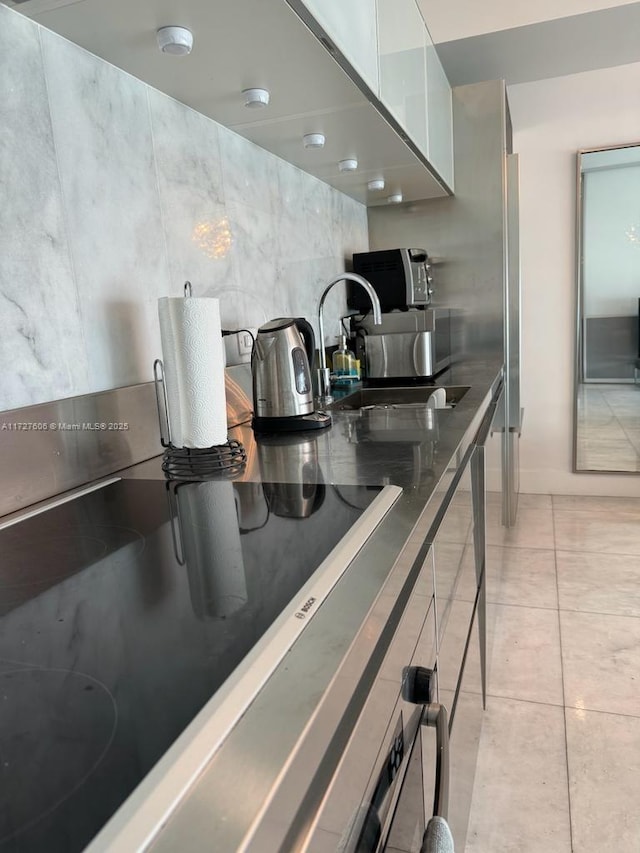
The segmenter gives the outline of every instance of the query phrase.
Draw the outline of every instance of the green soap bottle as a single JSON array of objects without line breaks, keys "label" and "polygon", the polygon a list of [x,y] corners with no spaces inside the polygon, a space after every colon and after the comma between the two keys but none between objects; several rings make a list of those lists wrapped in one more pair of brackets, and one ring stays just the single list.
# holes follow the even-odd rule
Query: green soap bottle
[{"label": "green soap bottle", "polygon": [[347,348],[346,339],[346,335],[341,332],[340,339],[340,347],[333,353],[332,360],[332,370],[336,384],[347,384],[357,379],[357,368],[355,356],[353,352]]}]

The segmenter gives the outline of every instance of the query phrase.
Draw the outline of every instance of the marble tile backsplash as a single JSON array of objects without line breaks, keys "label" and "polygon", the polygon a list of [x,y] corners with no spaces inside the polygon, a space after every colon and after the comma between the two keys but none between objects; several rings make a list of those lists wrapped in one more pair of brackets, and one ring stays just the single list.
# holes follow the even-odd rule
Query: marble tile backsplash
[{"label": "marble tile backsplash", "polygon": [[[255,327],[275,316],[303,315],[313,321],[323,283],[343,269],[351,253],[368,248],[366,208],[243,138],[7,8],[0,5],[0,371],[0,410],[151,380],[153,359],[160,355],[157,297],[181,294],[184,280],[191,280],[195,294],[219,297],[224,325]],[[328,299],[328,340],[345,305],[342,292]]]}]

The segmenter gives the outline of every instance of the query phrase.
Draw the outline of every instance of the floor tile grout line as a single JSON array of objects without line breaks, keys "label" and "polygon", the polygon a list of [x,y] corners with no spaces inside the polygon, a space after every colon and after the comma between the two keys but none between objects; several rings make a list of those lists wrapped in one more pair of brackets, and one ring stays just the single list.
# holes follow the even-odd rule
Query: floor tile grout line
[{"label": "floor tile grout line", "polygon": [[[495,699],[505,701],[518,702],[550,708],[555,708],[564,711],[565,705],[558,703],[546,702],[534,699],[518,697],[497,693],[487,692],[487,699]],[[467,694],[477,696],[481,695],[481,691],[479,688],[465,691]],[[570,710],[579,710],[574,708],[573,708]]]},{"label": "floor tile grout line", "polygon": [[597,714],[627,719],[628,720],[640,720],[640,714],[636,715],[627,712],[613,711],[606,711],[599,709],[573,706],[569,705],[564,707],[565,712],[568,711],[577,712],[581,714]]},{"label": "floor tile grout line", "polygon": [[558,631],[559,643],[560,669],[562,687],[563,707],[563,719],[565,750],[565,758],[567,785],[567,795],[570,847],[573,852],[574,847],[573,838],[573,827],[570,778],[568,740],[567,717],[566,705],[567,699],[566,693],[563,655],[561,618],[557,552],[555,509],[552,514],[553,533],[554,543],[554,559],[556,586]]},{"label": "floor tile grout line", "polygon": [[[640,559],[640,551],[632,552],[608,551],[587,551],[575,549],[569,549],[565,547],[557,549],[559,552],[567,554],[589,554],[602,557],[635,557],[636,559]],[[640,526],[640,519],[638,519],[636,523]]]},{"label": "floor tile grout line", "polygon": [[[638,558],[639,554],[621,554],[617,552],[607,552],[587,550],[571,550],[561,547],[555,549],[557,553],[564,555],[571,555],[580,554],[586,556],[600,557],[613,556],[626,556]],[[640,517],[637,522],[640,524]]]},{"label": "floor tile grout line", "polygon": [[[543,701],[503,694],[487,692],[487,699],[494,699],[518,702],[525,702],[523,703],[538,705],[543,707],[554,708],[564,711],[565,706],[561,702],[556,703]],[[467,692],[471,693],[474,691],[469,691]],[[481,695],[479,691],[477,695]]]},{"label": "floor tile grout line", "polygon": [[586,615],[601,616],[607,616],[616,618],[635,619],[640,619],[640,613],[636,615],[630,614],[615,613],[608,611],[585,610],[563,607],[559,608],[561,613]]},{"label": "floor tile grout line", "polygon": [[[487,598],[487,605],[517,607],[527,609],[546,610],[556,611],[559,607],[550,605],[540,605],[522,604],[511,602],[488,600]],[[607,615],[606,613],[601,615]]]},{"label": "floor tile grout line", "polygon": [[[554,551],[554,549],[550,547],[538,547],[531,545],[516,545],[491,542],[487,542],[487,548],[492,547],[503,548],[513,550],[524,550],[540,552],[547,552]],[[634,557],[639,555],[630,555]]]},{"label": "floor tile grout line", "polygon": [[529,546],[516,546],[508,544],[504,545],[489,545],[488,543],[487,548],[496,548],[509,551],[514,550],[514,551],[529,550],[537,552],[548,552],[550,553],[554,551],[554,547],[540,548]]}]

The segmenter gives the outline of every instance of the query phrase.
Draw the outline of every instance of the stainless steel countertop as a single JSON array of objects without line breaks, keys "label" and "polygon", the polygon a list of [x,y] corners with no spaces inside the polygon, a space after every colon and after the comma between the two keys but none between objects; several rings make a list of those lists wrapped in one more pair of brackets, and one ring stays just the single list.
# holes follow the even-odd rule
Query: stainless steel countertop
[{"label": "stainless steel countertop", "polygon": [[[425,436],[418,431],[412,410],[388,410],[386,423],[372,422],[366,412],[336,411],[332,427],[314,434],[256,442],[248,423],[229,432],[244,443],[249,458],[242,479],[255,482],[321,482],[334,484],[399,485],[404,491],[231,732],[188,791],[175,791],[175,810],[159,814],[147,796],[151,787],[143,783],[91,846],[91,851],[114,849],[114,845],[167,851],[234,850],[263,850],[296,849],[306,836],[384,656],[390,621],[397,620],[418,579],[429,547],[427,535],[460,459],[479,427],[501,373],[500,363],[477,363],[453,368],[441,377],[439,384],[472,386],[454,410],[437,412],[436,427]],[[163,477],[157,458],[119,473],[125,477]]]},{"label": "stainless steel countertop", "polygon": [[[310,477],[309,467],[302,469],[302,456],[307,463],[311,452],[317,461],[318,482],[348,485],[374,485],[391,484],[417,491],[425,504],[443,475],[456,461],[456,455],[471,424],[501,372],[502,364],[495,361],[478,361],[467,364],[454,365],[438,377],[437,384],[471,386],[454,410],[435,410],[435,429],[425,432],[415,411],[404,409],[349,411],[333,410],[333,426],[320,430],[256,438],[248,422],[229,430],[229,436],[242,442],[247,452],[247,464],[243,474],[233,478],[240,481],[261,482],[302,482]],[[159,456],[117,473],[122,477],[164,479]],[[235,415],[240,419],[250,418],[250,412],[241,410]]]}]

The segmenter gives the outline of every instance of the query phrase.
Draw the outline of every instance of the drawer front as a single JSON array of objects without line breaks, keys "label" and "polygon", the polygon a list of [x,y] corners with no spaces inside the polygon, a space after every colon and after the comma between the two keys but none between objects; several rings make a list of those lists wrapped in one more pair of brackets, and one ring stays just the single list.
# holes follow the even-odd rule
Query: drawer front
[{"label": "drawer front", "polygon": [[465,647],[474,611],[478,587],[474,541],[475,530],[473,497],[469,472],[469,465],[459,484],[439,527],[433,545],[435,573],[435,593],[437,608],[438,656],[438,685],[444,690],[455,690],[460,676]]},{"label": "drawer front", "polygon": [[[482,696],[480,684],[480,670],[478,657],[479,641],[478,619],[476,614],[472,627],[467,657],[460,681],[454,712],[450,719],[450,765],[448,821],[455,843],[455,849],[464,852],[473,790],[483,714]],[[440,689],[440,701],[448,708],[453,707],[454,690]],[[428,765],[425,761],[425,789],[434,782],[428,776]],[[431,814],[432,801],[426,803],[427,815]],[[430,731],[424,731],[425,740]],[[433,749],[433,742],[429,747]]]}]

